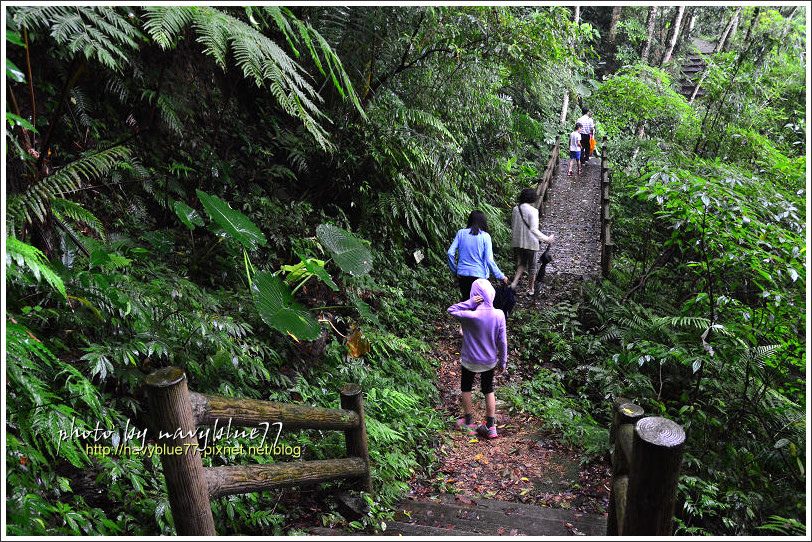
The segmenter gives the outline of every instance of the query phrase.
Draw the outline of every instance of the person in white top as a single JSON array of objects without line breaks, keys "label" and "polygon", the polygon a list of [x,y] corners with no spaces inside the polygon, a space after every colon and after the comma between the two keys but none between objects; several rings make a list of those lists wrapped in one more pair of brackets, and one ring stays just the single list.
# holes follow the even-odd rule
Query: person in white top
[{"label": "person in white top", "polygon": [[580,132],[581,136],[582,151],[581,154],[581,164],[586,164],[589,160],[591,151],[590,142],[590,138],[594,136],[596,122],[591,118],[591,110],[585,106],[582,110],[583,114],[576,122],[581,124]]},{"label": "person in white top", "polygon": [[510,287],[515,290],[524,271],[528,270],[528,288],[527,295],[531,296],[535,295],[536,265],[536,254],[539,249],[539,240],[551,244],[555,241],[553,235],[547,236],[538,229],[539,222],[538,209],[533,205],[538,197],[535,188],[525,188],[520,193],[517,205],[513,208],[511,221],[512,233],[512,244],[517,260],[517,270]]},{"label": "person in white top", "polygon": [[578,173],[580,174],[582,170],[580,162],[582,150],[581,136],[580,131],[581,125],[580,123],[576,123],[574,130],[570,135],[569,147],[570,155],[570,159],[567,176],[572,176],[573,172],[573,166],[577,161],[578,165]]}]

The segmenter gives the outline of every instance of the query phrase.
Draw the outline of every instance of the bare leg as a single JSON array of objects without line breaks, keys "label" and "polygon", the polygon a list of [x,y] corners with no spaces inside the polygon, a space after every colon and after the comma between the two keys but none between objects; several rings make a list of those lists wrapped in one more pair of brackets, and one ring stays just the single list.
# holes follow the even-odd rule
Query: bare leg
[{"label": "bare leg", "polygon": [[510,285],[511,289],[516,290],[519,281],[525,269],[521,264],[521,259],[517,258],[517,269],[513,280]]},{"label": "bare leg", "polygon": [[462,392],[462,405],[464,414],[472,414],[472,403],[471,392]]},{"label": "bare leg", "polygon": [[[486,417],[495,417],[495,394],[492,392],[485,395]],[[470,393],[469,398],[470,400]]]}]

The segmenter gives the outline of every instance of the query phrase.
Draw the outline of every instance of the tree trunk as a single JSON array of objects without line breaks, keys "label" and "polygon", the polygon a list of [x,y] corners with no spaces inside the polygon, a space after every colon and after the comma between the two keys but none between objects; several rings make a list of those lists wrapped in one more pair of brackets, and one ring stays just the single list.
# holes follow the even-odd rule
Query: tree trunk
[{"label": "tree trunk", "polygon": [[615,6],[612,10],[611,22],[607,39],[605,54],[606,55],[605,64],[603,68],[604,74],[611,74],[617,71],[616,61],[615,61],[617,50],[617,31],[623,10],[623,6]]},{"label": "tree trunk", "polygon": [[[569,96],[570,92],[569,88],[566,88],[564,96],[563,101],[560,119],[560,124],[564,127],[569,106]],[[580,7],[576,5],[574,15],[574,23],[577,25],[580,19]],[[570,40],[572,46],[572,41],[574,40]]]},{"label": "tree trunk", "polygon": [[647,21],[647,37],[641,56],[641,60],[647,63],[653,40],[657,14],[657,6],[651,6],[649,9]]},{"label": "tree trunk", "polygon": [[729,21],[724,31],[722,36],[716,46],[714,52],[717,53],[722,51],[724,46],[727,41],[728,37],[736,23],[738,16],[742,9],[740,6],[736,10]]},{"label": "tree trunk", "polygon": [[790,10],[786,16],[785,14],[786,24],[785,28],[782,32],[779,38],[779,43],[782,43],[789,33],[792,28],[790,22],[792,18],[796,15],[799,6],[794,6],[791,11]]},{"label": "tree trunk", "polygon": [[623,8],[622,6],[615,6],[612,11],[612,15],[610,27],[608,35],[608,41],[613,44],[615,43],[617,36],[617,27],[619,23]]},{"label": "tree trunk", "polygon": [[676,46],[679,36],[682,21],[685,10],[685,6],[679,6],[672,27],[672,35],[668,47],[661,63],[661,66],[670,61]]},{"label": "tree trunk", "polygon": [[757,22],[758,18],[760,14],[760,6],[756,6],[754,10],[750,20],[750,24],[749,24],[744,40],[745,47],[749,43],[750,37],[753,29]]},{"label": "tree trunk", "polygon": [[730,29],[726,36],[725,35],[725,40],[720,49],[722,51],[726,52],[730,50],[730,46],[732,39],[736,32],[738,28],[739,21],[738,14],[741,10],[740,8],[732,19],[730,25]]}]

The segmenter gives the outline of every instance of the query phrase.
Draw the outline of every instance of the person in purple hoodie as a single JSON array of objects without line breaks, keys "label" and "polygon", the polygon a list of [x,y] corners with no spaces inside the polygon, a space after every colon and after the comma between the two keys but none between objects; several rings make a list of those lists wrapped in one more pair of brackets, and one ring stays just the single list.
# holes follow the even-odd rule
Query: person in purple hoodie
[{"label": "person in purple hoodie", "polygon": [[[463,416],[456,421],[456,426],[471,435],[478,434],[492,439],[498,436],[495,421],[495,398],[493,388],[493,380],[495,371],[500,373],[505,369],[507,360],[507,340],[505,315],[501,309],[496,309],[492,306],[496,291],[487,279],[476,279],[471,286],[471,297],[467,300],[451,306],[446,310],[459,321],[463,330],[462,347],[460,352],[462,369],[461,384]],[[480,374],[480,383],[486,406],[486,422],[477,427],[473,422],[471,394],[476,373]]]}]

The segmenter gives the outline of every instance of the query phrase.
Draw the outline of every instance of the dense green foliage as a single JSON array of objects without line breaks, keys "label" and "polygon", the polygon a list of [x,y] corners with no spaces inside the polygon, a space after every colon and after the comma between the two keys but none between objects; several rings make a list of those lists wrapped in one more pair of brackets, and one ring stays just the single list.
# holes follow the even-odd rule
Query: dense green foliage
[{"label": "dense green foliage", "polygon": [[[149,427],[143,377],[157,367],[182,366],[196,392],[337,407],[340,386],[357,381],[365,391],[374,494],[365,495],[371,513],[347,527],[379,529],[413,476],[432,474],[433,441],[448,422],[438,414],[431,336],[454,288],[444,263],[446,245],[474,207],[487,214],[499,261],[508,261],[509,233],[505,218],[519,189],[535,182],[548,157],[548,148],[589,102],[613,164],[613,221],[616,258],[611,275],[543,314],[519,313],[511,323],[511,343],[529,380],[519,389],[504,390],[512,405],[535,413],[588,461],[606,453],[609,403],[621,394],[684,425],[689,435],[681,485],[678,534],[798,533],[805,518],[806,305],[805,104],[803,12],[748,7],[737,12],[743,29],[709,64],[703,95],[691,104],[679,92],[675,66],[639,62],[648,8],[626,7],[618,29],[612,72],[595,79],[610,8],[587,8],[576,26],[571,9],[560,7],[147,7],[9,7],[6,34],[6,397],[7,535],[154,535],[174,533],[159,458],[89,454],[81,439],[59,437],[74,430],[111,429],[113,443],[145,444],[123,429]],[[215,499],[212,505],[219,534],[285,534],[329,491],[280,491]],[[342,455],[341,433],[285,432],[282,438],[309,460]],[[695,7],[696,34],[712,40],[734,9]],[[215,455],[203,459],[208,466],[280,460],[285,458]],[[321,510],[319,522],[348,524],[337,511]],[[558,125],[565,92],[573,97],[566,126]],[[668,26],[663,25],[652,58],[663,53]],[[678,54],[691,48],[684,36]]]}]

